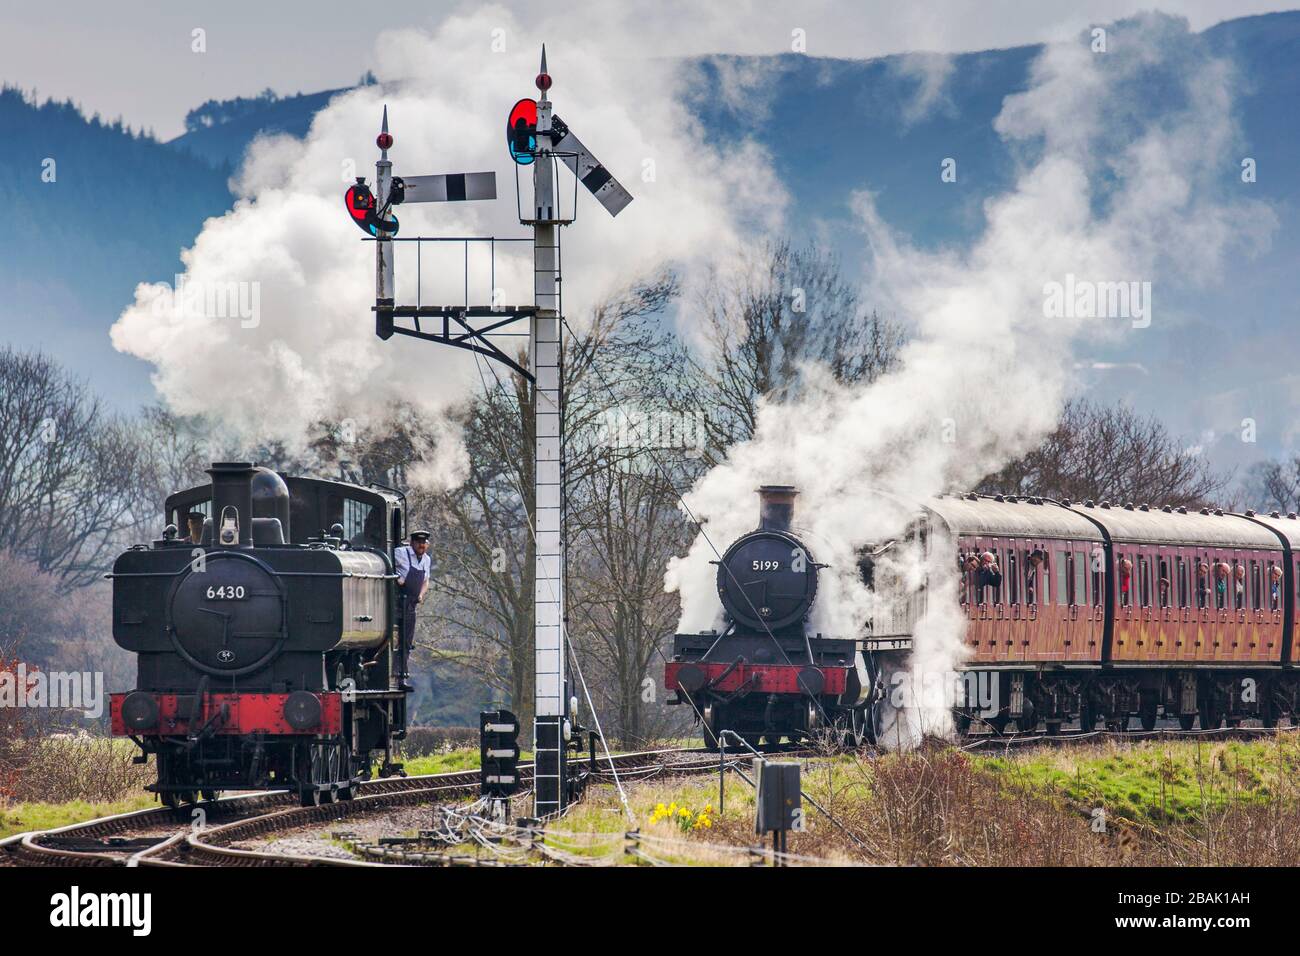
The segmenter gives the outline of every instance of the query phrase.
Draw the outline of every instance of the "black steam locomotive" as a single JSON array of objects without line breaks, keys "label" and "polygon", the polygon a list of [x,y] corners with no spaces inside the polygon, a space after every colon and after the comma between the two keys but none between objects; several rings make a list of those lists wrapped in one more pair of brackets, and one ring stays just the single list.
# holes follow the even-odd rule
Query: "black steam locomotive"
[{"label": "black steam locomotive", "polygon": [[169,807],[232,789],[288,789],[299,793],[305,806],[351,797],[355,783],[370,776],[374,753],[383,751],[382,776],[401,771],[392,756],[392,745],[406,734],[406,695],[392,553],[403,537],[404,499],[398,492],[334,481],[284,476],[248,463],[215,463],[208,471],[212,483],[171,495],[165,505],[168,524],[161,539],[121,553],[113,567],[113,635],[117,644],[138,656],[137,689],[111,696],[112,728],[156,758],[158,779],[151,787]]},{"label": "black steam locomotive", "polygon": [[669,704],[690,704],[701,724],[706,743],[715,748],[722,730],[738,733],[751,745],[829,733],[854,746],[874,737],[878,681],[874,680],[872,656],[859,638],[829,637],[809,632],[808,621],[816,597],[819,567],[807,547],[790,531],[796,490],[788,486],[760,487],[760,527],[733,542],[717,564],[717,589],[726,620],[723,630],[675,635],[673,660],[666,665],[665,686],[676,694]]}]

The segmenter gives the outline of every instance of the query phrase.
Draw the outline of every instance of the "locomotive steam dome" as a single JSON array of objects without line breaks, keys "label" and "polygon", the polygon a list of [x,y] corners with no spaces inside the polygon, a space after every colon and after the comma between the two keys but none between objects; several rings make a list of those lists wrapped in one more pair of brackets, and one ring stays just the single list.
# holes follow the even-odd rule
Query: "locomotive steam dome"
[{"label": "locomotive steam dome", "polygon": [[790,531],[796,489],[790,486],[764,486],[757,490],[760,498],[760,527],[738,539],[728,549],[719,563],[717,581],[719,597],[729,618],[746,627],[762,630],[784,628],[802,621],[812,608],[817,588],[817,565],[806,547]]}]

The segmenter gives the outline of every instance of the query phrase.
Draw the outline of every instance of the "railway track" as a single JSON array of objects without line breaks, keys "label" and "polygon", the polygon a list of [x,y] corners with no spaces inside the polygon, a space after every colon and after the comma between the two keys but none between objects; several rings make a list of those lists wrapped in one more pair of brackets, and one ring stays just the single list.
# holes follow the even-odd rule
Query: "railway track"
[{"label": "railway track", "polygon": [[[120,867],[153,866],[372,866],[381,864],[287,853],[273,853],[238,848],[232,844],[273,834],[390,809],[472,798],[479,790],[479,771],[473,770],[362,782],[353,800],[313,807],[299,807],[293,793],[271,792],[230,797],[182,809],[155,808],[91,820],[51,830],[21,834],[0,841],[0,859],[13,865]],[[610,780],[614,771],[637,779],[661,773],[698,773],[717,769],[719,756],[703,750],[674,749],[628,753],[608,759],[597,759],[595,777]],[[531,780],[533,764],[519,764],[520,783],[527,785]],[[203,811],[202,826],[196,826],[193,816],[196,809]]]},{"label": "railway track", "polygon": [[1195,740],[1216,741],[1254,739],[1273,736],[1294,734],[1300,728],[1294,727],[1277,728],[1255,727],[1227,727],[1210,730],[1165,728],[1149,730],[1073,730],[1052,734],[1033,732],[1016,732],[1003,734],[967,735],[960,739],[959,746],[964,750],[1035,745],[1050,746],[1067,746],[1111,740],[1121,740],[1133,742],[1169,740]]},{"label": "railway track", "polygon": [[[354,800],[313,807],[299,807],[296,796],[286,792],[265,792],[228,797],[182,809],[153,808],[0,839],[0,865],[121,867],[260,866],[384,866],[390,863],[245,849],[236,844],[387,810],[472,799],[478,792],[479,772],[471,770],[428,775],[379,779],[359,784]],[[1114,731],[1069,731],[1057,734],[1025,733],[967,736],[957,745],[964,750],[1083,745],[1104,740],[1140,741],[1173,739],[1240,740],[1294,732],[1297,728],[1234,728],[1205,731],[1173,729]],[[621,754],[597,760],[593,779],[609,782],[616,771],[621,780],[644,780],[658,775],[716,773],[720,758],[715,750],[679,748]],[[533,764],[519,764],[520,783],[525,787],[531,782]],[[780,748],[765,751],[797,757],[814,752],[802,749]],[[752,756],[729,748],[727,758],[732,761]],[[200,824],[193,816],[201,809]]]}]

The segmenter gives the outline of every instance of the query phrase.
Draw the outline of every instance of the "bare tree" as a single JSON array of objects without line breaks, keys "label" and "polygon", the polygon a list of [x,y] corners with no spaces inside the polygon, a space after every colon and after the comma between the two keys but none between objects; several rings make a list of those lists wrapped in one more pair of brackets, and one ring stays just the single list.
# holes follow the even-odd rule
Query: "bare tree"
[{"label": "bare tree", "polygon": [[686,404],[708,410],[708,464],[717,463],[731,445],[753,436],[760,399],[780,403],[797,397],[802,390],[804,365],[812,362],[826,368],[842,383],[870,382],[895,365],[904,338],[902,327],[863,307],[856,290],[842,275],[836,257],[815,246],[796,250],[786,241],[762,247],[732,276],[715,275],[698,302],[703,345],[695,361],[696,373]]},{"label": "bare tree", "polygon": [[[466,409],[461,423],[470,461],[469,479],[451,491],[437,496],[415,495],[412,500],[435,524],[434,573],[438,596],[430,650],[436,659],[465,665],[510,701],[523,719],[531,714],[534,659],[533,638],[534,545],[527,517],[532,512],[534,419],[531,389],[521,375],[506,375],[483,360],[477,364],[483,390]],[[566,458],[571,555],[579,515],[587,513],[582,499],[593,477],[606,467],[591,436],[607,431],[611,393],[625,395],[647,386],[675,338],[659,329],[659,314],[676,293],[676,280],[666,272],[637,283],[597,307],[582,328],[566,332],[564,366]],[[572,592],[569,599],[571,637],[575,619],[591,615],[577,606]],[[668,552],[662,554],[657,572],[660,577]],[[682,365],[680,350],[668,364]]]},{"label": "bare tree", "polygon": [[133,423],[107,414],[85,386],[67,376],[54,360],[40,353],[21,353],[7,347],[0,352],[0,545],[34,561],[41,571],[55,574],[70,587],[92,583],[105,568],[123,533],[136,522],[130,490],[146,456]]},{"label": "bare tree", "polygon": [[1090,499],[1177,506],[1203,506],[1224,489],[1228,479],[1214,471],[1204,457],[1189,451],[1154,414],[1144,416],[1126,405],[1105,406],[1077,398],[1066,404],[1058,426],[1039,447],[985,480],[978,489],[984,493],[1033,494],[1076,500]]},{"label": "bare tree", "polygon": [[1267,510],[1277,509],[1283,512],[1295,512],[1300,509],[1300,457],[1293,457],[1286,461],[1272,460],[1261,462],[1252,467],[1249,475],[1251,487],[1244,493],[1254,499],[1251,503]]}]

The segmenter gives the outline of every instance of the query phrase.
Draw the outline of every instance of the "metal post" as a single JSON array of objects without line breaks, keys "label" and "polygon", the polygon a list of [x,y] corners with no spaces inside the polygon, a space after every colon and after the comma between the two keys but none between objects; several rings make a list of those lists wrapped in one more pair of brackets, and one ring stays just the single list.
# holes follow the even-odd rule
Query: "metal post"
[{"label": "metal post", "polygon": [[[386,306],[391,310],[395,301],[393,256],[395,249],[390,237],[381,231],[376,236],[376,309],[381,310]],[[376,143],[380,148],[380,156],[376,164],[375,212],[382,218],[389,205],[392,179],[392,164],[388,157],[388,147],[393,142],[389,131],[386,105],[383,112],[382,128]]]},{"label": "metal post", "polygon": [[534,197],[535,313],[530,322],[530,364],[535,380],[533,387],[536,449],[534,475],[535,584],[535,743],[534,813],[539,817],[564,810],[566,800],[563,722],[565,717],[565,653],[562,625],[564,602],[563,585],[562,494],[560,356],[561,349],[554,166],[552,155],[550,84],[543,47],[540,73],[536,81],[542,96],[538,103],[537,156],[534,168]]}]

